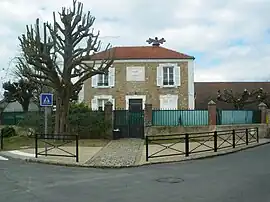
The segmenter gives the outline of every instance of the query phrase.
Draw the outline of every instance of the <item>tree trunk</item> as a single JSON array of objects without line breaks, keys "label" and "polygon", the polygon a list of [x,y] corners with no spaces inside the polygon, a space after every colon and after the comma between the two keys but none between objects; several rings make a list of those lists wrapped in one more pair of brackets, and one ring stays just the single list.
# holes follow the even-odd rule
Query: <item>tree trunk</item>
[{"label": "tree trunk", "polygon": [[23,112],[28,112],[29,108],[30,101],[23,101],[20,103],[23,109]]},{"label": "tree trunk", "polygon": [[69,103],[69,97],[65,97],[62,101],[61,109],[60,124],[60,133],[62,134],[70,132],[68,130],[68,119]]},{"label": "tree trunk", "polygon": [[69,101],[70,97],[69,90],[67,89],[62,89],[62,91],[58,93],[57,94],[57,103],[56,108],[55,129],[55,133],[61,134],[65,134],[69,132],[68,129],[68,124],[69,106]]}]

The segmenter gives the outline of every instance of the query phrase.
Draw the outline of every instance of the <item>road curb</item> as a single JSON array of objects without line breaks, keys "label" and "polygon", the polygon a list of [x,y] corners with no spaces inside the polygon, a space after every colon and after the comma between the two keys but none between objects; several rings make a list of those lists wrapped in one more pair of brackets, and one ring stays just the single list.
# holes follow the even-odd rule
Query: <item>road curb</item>
[{"label": "road curb", "polygon": [[75,163],[65,163],[52,161],[40,159],[36,159],[30,158],[24,159],[24,161],[32,163],[40,163],[44,164],[60,166],[73,167],[95,168],[104,169],[116,169],[138,167],[153,165],[158,164],[167,164],[172,163],[189,161],[194,160],[199,160],[203,159],[212,158],[219,156],[222,156],[242,151],[249,149],[254,148],[265,145],[270,143],[270,139],[269,141],[252,145],[246,146],[247,147],[236,148],[232,150],[226,150],[219,152],[211,154],[207,154],[204,156],[191,156],[188,158],[178,160],[174,160],[163,162],[150,162],[143,164],[132,165],[126,166],[102,166],[85,164]]}]

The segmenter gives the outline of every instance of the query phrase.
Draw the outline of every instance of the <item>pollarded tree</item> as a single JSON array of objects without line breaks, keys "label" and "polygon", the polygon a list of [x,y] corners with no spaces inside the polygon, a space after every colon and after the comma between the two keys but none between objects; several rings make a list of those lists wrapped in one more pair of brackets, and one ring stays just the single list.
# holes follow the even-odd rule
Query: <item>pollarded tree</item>
[{"label": "pollarded tree", "polygon": [[[59,12],[60,20],[56,19],[55,11],[53,14],[53,23],[44,23],[42,28],[42,30],[38,18],[34,26],[27,26],[26,34],[24,34],[19,38],[21,48],[23,53],[23,57],[32,68],[32,69],[26,66],[24,68],[23,75],[33,81],[45,86],[50,87],[54,90],[56,98],[56,108],[55,129],[55,133],[61,134],[67,132],[68,132],[68,122],[69,104],[71,97],[79,93],[85,80],[97,74],[102,74],[106,73],[113,62],[111,50],[108,45],[105,51],[109,55],[98,64],[94,62],[90,64],[84,62],[91,60],[94,54],[100,50],[99,32],[95,35],[92,28],[95,18],[88,12],[87,14],[83,14],[83,4],[74,0],[73,1],[73,8],[62,8],[62,12]],[[72,80],[77,77],[77,81]],[[36,72],[41,72],[41,74],[37,74]]]},{"label": "pollarded tree", "polygon": [[[15,63],[15,67],[14,72],[16,77],[27,81],[32,83],[35,87],[35,89],[37,90],[33,91],[33,101],[37,104],[39,105],[39,97],[42,92],[47,92],[54,93],[54,91],[52,88],[45,85],[40,84],[40,82],[42,82],[46,81],[46,76],[41,77],[43,73],[40,71],[38,71],[33,67],[26,62],[23,57],[16,57]],[[71,97],[70,101],[77,101],[78,99],[78,92],[75,91]],[[39,78],[31,77],[26,77],[23,75],[33,75],[31,74],[39,75]],[[35,82],[38,78],[39,82],[37,83]]]},{"label": "pollarded tree", "polygon": [[[15,77],[28,82],[29,84],[30,82],[32,86],[35,87],[35,91],[33,91],[32,96],[33,102],[35,102],[38,106],[39,104],[39,97],[40,93],[42,93],[44,89],[44,86],[39,83],[35,82],[38,78],[27,77],[23,76],[25,75],[26,71],[31,71],[31,73],[32,73],[40,75],[43,73],[39,71],[39,72],[33,68],[28,64],[27,63],[23,56],[19,56],[14,58],[15,64],[15,68],[13,73],[15,74]],[[41,78],[40,80],[42,80]]]},{"label": "pollarded tree", "polygon": [[263,102],[266,98],[267,100],[268,95],[266,92],[265,93],[261,87],[260,89],[256,90],[254,90],[250,92],[246,89],[241,93],[234,93],[231,88],[231,90],[224,89],[223,93],[222,94],[220,90],[218,90],[217,100],[220,101],[228,103],[233,104],[235,109],[239,110],[243,109],[246,105],[254,103],[258,103]]}]

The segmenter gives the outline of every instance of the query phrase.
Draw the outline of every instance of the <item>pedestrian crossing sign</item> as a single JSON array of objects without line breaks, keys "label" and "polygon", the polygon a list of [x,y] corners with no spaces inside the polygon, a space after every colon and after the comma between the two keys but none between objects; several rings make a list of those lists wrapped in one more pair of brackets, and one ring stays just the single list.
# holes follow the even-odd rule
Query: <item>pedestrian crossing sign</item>
[{"label": "pedestrian crossing sign", "polygon": [[40,96],[40,106],[43,107],[49,106],[53,106],[53,94],[49,93],[41,93]]}]

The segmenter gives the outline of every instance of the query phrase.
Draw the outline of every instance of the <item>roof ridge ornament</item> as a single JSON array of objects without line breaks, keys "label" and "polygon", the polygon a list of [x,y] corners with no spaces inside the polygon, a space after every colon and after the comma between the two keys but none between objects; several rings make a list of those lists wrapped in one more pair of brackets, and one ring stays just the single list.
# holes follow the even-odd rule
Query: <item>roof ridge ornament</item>
[{"label": "roof ridge ornament", "polygon": [[158,38],[158,37],[153,38],[155,39],[150,38],[147,40],[145,41],[149,44],[152,44],[152,46],[156,46],[159,47],[161,43],[162,44],[167,41],[163,38],[159,39]]}]

